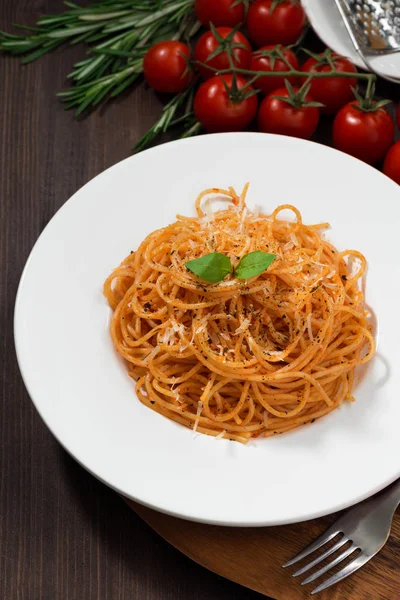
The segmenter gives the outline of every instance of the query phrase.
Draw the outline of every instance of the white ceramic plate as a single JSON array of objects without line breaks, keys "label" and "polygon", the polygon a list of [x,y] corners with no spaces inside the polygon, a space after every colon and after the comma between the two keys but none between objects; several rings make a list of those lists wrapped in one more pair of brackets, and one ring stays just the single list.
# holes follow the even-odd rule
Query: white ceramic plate
[{"label": "white ceramic plate", "polygon": [[[365,68],[365,66],[354,48],[334,0],[301,0],[312,27],[325,44],[339,54],[347,57],[355,64],[361,68]],[[374,56],[370,58],[371,65],[375,72],[379,73],[385,76],[400,79],[400,53],[394,53],[386,56]]]},{"label": "white ceramic plate", "polygon": [[[78,191],[51,220],[32,251],[20,283],[15,312],[15,337],[19,363],[26,386],[42,418],[62,445],[95,476],[123,494],[160,511],[203,522],[246,526],[271,525],[300,521],[333,512],[369,496],[400,476],[400,353],[398,312],[400,193],[397,185],[373,168],[325,146],[286,137],[250,133],[205,136],[166,144],[127,159],[104,172]],[[347,404],[310,426],[270,439],[260,439],[245,445],[198,435],[144,407],[135,396],[133,384],[122,361],[115,352],[108,331],[110,312],[102,293],[102,283],[111,271],[150,231],[173,222],[176,213],[194,214],[194,197],[206,187],[231,185],[239,189],[250,180],[249,204],[261,204],[267,212],[281,203],[294,202],[302,212],[305,222],[331,221],[330,238],[339,248],[353,247],[365,253],[369,261],[367,300],[379,318],[379,353],[356,391],[356,404]]]}]

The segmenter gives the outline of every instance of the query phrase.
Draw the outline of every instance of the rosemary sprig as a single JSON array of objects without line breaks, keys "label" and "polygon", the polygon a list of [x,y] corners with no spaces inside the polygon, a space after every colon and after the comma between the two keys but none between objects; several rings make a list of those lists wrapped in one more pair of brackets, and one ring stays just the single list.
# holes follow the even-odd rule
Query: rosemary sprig
[{"label": "rosemary sprig", "polygon": [[160,117],[144,136],[138,141],[134,148],[134,152],[139,152],[149,145],[158,135],[165,133],[174,126],[180,125],[184,125],[184,131],[181,137],[190,137],[199,133],[201,128],[193,113],[193,102],[194,92],[196,85],[195,80],[187,89],[176,95],[164,106]]},{"label": "rosemary sprig", "polygon": [[191,39],[199,26],[193,12],[193,0],[109,0],[100,0],[89,7],[83,7],[68,1],[64,3],[68,9],[59,15],[47,15],[40,18],[34,28],[25,27],[30,33],[26,35],[17,35],[0,31],[0,50],[16,56],[24,56],[22,63],[28,63],[63,44],[85,43],[89,45],[88,56],[74,65],[74,69],[69,76],[74,85],[59,95],[67,104],[67,108],[76,107],[78,115],[88,107],[97,105],[108,95],[113,98],[134,82],[142,71],[142,60],[147,48],[161,39]]}]

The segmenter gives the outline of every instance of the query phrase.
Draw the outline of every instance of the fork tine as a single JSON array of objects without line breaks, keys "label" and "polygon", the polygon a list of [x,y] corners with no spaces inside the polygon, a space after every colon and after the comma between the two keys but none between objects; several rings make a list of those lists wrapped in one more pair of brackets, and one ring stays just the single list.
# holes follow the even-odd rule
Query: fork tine
[{"label": "fork tine", "polygon": [[293,578],[303,574],[329,556],[349,541],[344,535],[342,538],[335,543],[332,547],[327,550],[322,554],[318,556],[312,561],[293,574]]},{"label": "fork tine", "polygon": [[320,585],[311,592],[311,595],[314,595],[339,582],[356,571],[369,561],[372,557],[361,553],[354,559],[349,563],[340,571],[333,575]]},{"label": "fork tine", "polygon": [[336,528],[338,527],[334,525],[322,534],[313,542],[312,542],[301,551],[283,565],[283,569],[296,563],[304,558],[331,540],[339,533],[342,533]]},{"label": "fork tine", "polygon": [[313,581],[322,575],[341,562],[356,550],[358,546],[352,545],[346,550],[329,563],[304,580],[300,585],[305,585]]}]

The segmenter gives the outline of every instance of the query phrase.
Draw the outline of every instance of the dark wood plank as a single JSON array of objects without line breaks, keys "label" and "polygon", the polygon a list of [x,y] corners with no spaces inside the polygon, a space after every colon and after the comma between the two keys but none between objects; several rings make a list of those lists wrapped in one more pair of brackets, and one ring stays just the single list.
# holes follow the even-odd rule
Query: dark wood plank
[{"label": "dark wood plank", "polygon": [[[16,59],[0,56],[0,422],[0,600],[150,600],[225,599],[252,600],[260,597],[200,567],[181,554],[156,534],[113,492],[93,478],[73,461],[57,444],[33,408],[19,374],[14,349],[12,324],[15,297],[20,276],[27,257],[41,231],[59,207],[81,186],[104,169],[129,155],[132,146],[151,124],[158,112],[159,101],[142,86],[78,123],[54,95],[66,86],[65,76],[83,53],[79,48],[62,49],[29,66],[22,67]],[[62,10],[62,1],[17,0],[0,2],[0,28],[9,30],[12,22],[33,24],[40,13]]]}]

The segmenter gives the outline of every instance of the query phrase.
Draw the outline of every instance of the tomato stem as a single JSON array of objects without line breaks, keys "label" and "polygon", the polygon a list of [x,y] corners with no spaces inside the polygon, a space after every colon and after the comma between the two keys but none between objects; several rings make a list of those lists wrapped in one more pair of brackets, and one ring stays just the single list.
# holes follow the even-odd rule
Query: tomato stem
[{"label": "tomato stem", "polygon": [[234,66],[232,61],[229,68],[220,70],[211,66],[206,63],[202,63],[198,61],[194,61],[195,64],[199,64],[212,71],[217,75],[234,74],[246,75],[252,77],[252,81],[256,81],[260,77],[297,77],[313,79],[316,78],[334,78],[332,77],[366,80],[370,87],[376,80],[376,75],[371,73],[349,72],[333,70],[329,71],[315,71],[305,72],[291,68],[290,70],[284,71],[258,71],[240,68]]}]

